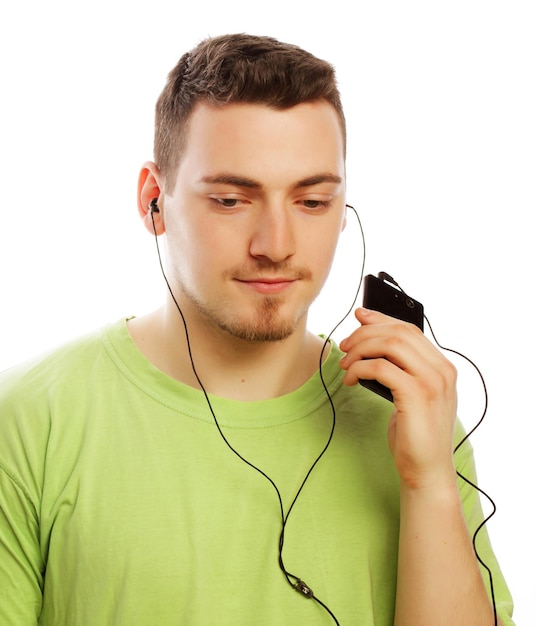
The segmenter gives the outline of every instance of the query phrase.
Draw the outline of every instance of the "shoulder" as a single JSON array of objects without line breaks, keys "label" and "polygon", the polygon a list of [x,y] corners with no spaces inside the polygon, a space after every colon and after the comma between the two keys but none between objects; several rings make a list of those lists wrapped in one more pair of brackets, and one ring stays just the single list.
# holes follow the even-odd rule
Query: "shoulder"
[{"label": "shoulder", "polygon": [[92,381],[96,374],[106,376],[113,364],[108,354],[107,337],[118,323],[89,333],[36,358],[13,367],[0,374],[0,467],[21,484],[33,485],[33,492],[38,493],[40,481],[36,479],[44,465],[47,452],[55,436],[68,437],[70,442],[83,436],[83,420],[76,418],[84,406],[89,406],[96,393]]},{"label": "shoulder", "polygon": [[97,366],[102,367],[103,363],[110,362],[108,345],[110,336],[118,332],[125,323],[124,319],[90,332],[23,363],[18,364],[0,373],[0,423],[4,418],[10,407],[20,409],[24,406],[40,404],[51,402],[53,397],[64,392],[73,393],[74,387],[85,384]]}]

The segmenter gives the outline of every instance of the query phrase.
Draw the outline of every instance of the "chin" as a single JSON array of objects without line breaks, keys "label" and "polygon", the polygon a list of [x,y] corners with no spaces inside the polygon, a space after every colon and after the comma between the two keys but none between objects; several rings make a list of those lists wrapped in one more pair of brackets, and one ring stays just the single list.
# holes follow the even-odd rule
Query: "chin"
[{"label": "chin", "polygon": [[226,306],[226,301],[222,302],[220,308],[202,306],[199,301],[193,300],[197,307],[198,311],[208,324],[226,333],[232,337],[250,343],[257,343],[280,342],[290,337],[295,332],[307,313],[307,306],[295,307],[286,306],[284,298],[276,297],[264,297],[253,305],[248,303],[241,306],[234,302],[232,306]]},{"label": "chin", "polygon": [[233,337],[249,343],[281,342],[291,336],[295,331],[298,325],[297,319],[283,319],[278,315],[273,316],[264,316],[255,320],[234,319],[225,321],[220,319],[219,327]]},{"label": "chin", "polygon": [[247,320],[235,319],[219,324],[219,327],[233,337],[249,343],[256,343],[279,342],[283,341],[290,337],[296,330],[298,326],[298,321],[296,317],[283,318],[277,311],[274,315],[257,315],[255,320]]},{"label": "chin", "polygon": [[249,327],[237,328],[230,328],[226,329],[229,334],[235,338],[250,343],[273,343],[283,341],[292,335],[295,329],[295,328],[284,327],[272,328]]}]

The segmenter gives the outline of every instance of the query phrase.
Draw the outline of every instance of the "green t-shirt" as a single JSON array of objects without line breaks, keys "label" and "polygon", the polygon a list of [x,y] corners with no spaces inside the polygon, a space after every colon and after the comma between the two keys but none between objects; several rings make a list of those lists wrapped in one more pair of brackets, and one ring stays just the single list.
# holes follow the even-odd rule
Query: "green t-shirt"
[{"label": "green t-shirt", "polygon": [[[214,626],[327,626],[335,623],[323,607],[293,590],[278,565],[278,547],[282,521],[277,491],[266,478],[235,455],[224,442],[202,393],[162,374],[140,354],[123,321],[60,349],[35,363],[7,371],[0,380],[0,619],[2,626],[154,626],[191,625]],[[341,625],[389,626],[393,624],[397,563],[399,514],[398,478],[387,443],[387,425],[393,405],[361,387],[343,387],[338,347],[333,345],[322,372],[336,408],[336,427],[329,447],[311,473],[286,522],[283,560],[287,570],[305,581],[334,614]],[[332,409],[317,373],[296,392],[268,401],[240,402],[210,396],[222,432],[233,448],[272,479],[280,492],[285,515],[310,467],[327,443],[332,424]],[[511,600],[484,531],[478,543],[482,558],[493,571],[498,612],[508,626]],[[471,531],[483,520],[477,492],[460,481],[461,496]],[[475,481],[471,445],[465,444],[455,457],[459,471]]]}]

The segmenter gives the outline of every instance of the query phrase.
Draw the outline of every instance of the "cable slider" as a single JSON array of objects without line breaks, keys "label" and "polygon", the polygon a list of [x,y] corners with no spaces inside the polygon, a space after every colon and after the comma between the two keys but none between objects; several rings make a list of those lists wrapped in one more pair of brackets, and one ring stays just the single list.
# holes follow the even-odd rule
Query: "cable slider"
[{"label": "cable slider", "polygon": [[311,588],[305,583],[299,579],[296,582],[293,586],[296,591],[302,594],[302,595],[307,598],[311,598],[315,596]]}]

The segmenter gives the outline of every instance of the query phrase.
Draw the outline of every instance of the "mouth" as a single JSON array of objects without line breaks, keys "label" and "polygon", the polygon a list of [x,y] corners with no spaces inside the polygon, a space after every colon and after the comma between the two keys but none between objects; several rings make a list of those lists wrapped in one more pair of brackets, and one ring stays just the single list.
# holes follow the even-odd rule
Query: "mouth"
[{"label": "mouth", "polygon": [[279,294],[285,291],[297,281],[297,278],[275,277],[257,277],[249,279],[236,279],[237,282],[252,290],[262,294]]}]

